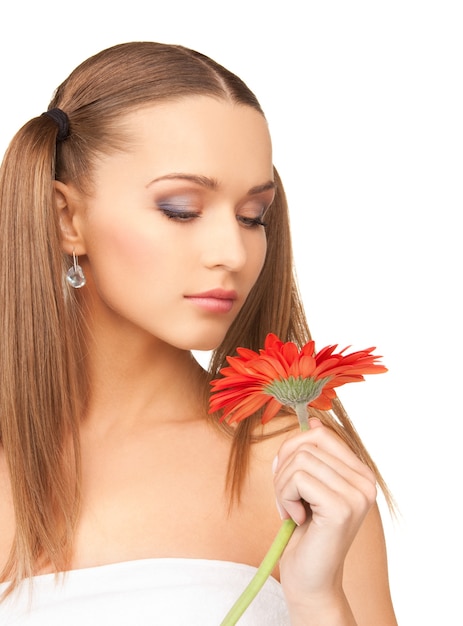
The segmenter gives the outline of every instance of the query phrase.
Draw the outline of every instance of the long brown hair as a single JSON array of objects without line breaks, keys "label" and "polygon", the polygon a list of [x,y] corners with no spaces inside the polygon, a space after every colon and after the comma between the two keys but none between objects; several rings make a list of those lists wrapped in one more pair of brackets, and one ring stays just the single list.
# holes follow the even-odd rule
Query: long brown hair
[{"label": "long brown hair", "polygon": [[[58,88],[48,108],[60,107],[70,118],[70,135],[65,141],[57,142],[57,125],[48,115],[31,119],[13,139],[5,155],[0,174],[0,322],[1,326],[0,401],[0,435],[11,479],[16,528],[11,554],[0,579],[12,581],[10,589],[48,563],[56,572],[67,569],[79,507],[79,420],[85,407],[89,386],[82,365],[83,347],[80,342],[84,322],[79,298],[69,291],[62,278],[70,260],[61,250],[58,216],[53,200],[53,180],[71,181],[82,190],[91,190],[93,164],[99,155],[124,148],[126,138],[117,120],[130,110],[158,102],[203,94],[251,107],[263,114],[256,97],[239,78],[203,54],[182,47],[149,42],[137,42],[118,45],[99,53],[82,63]],[[222,344],[215,351],[209,376],[213,378],[239,345],[259,349],[268,331],[301,345],[311,338],[294,277],[286,200],[281,182],[276,171],[277,195],[268,215],[267,255],[262,274]],[[237,495],[245,473],[256,419],[243,422],[235,432],[229,472],[233,494]],[[336,417],[323,413],[322,419],[338,431],[381,478],[340,404],[336,406]]]}]

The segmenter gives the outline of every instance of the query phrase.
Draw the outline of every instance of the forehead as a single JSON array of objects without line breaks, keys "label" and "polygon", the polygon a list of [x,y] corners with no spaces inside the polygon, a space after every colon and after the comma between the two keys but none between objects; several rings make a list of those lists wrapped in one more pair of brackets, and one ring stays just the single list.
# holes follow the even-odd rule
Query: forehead
[{"label": "forehead", "polygon": [[267,122],[261,113],[249,106],[204,96],[197,96],[156,104],[129,113],[120,120],[129,141],[129,152],[131,157],[151,168],[151,178],[173,171],[188,171],[222,178],[226,171],[247,172],[247,177],[252,180],[251,185],[273,178],[271,142]]}]

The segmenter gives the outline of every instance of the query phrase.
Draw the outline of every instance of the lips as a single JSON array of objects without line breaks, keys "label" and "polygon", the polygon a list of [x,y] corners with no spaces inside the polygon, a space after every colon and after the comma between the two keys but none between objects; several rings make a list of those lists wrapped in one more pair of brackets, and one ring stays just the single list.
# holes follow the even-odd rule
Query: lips
[{"label": "lips", "polygon": [[230,291],[217,288],[219,289],[214,289],[209,291],[197,294],[192,294],[185,297],[190,298],[211,298],[225,300],[236,300],[238,296],[236,292],[231,290]]},{"label": "lips", "polygon": [[229,313],[238,297],[237,292],[230,290],[214,289],[204,292],[185,296],[185,298],[193,304],[208,312],[217,313]]}]

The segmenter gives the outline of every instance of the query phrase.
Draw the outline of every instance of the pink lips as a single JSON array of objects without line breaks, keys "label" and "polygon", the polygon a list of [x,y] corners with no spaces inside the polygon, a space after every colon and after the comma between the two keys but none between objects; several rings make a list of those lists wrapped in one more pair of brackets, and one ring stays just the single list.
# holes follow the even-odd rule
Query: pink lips
[{"label": "pink lips", "polygon": [[221,289],[214,289],[207,292],[185,296],[185,298],[199,307],[206,311],[214,313],[226,313],[230,312],[238,296],[235,291],[228,291]]}]

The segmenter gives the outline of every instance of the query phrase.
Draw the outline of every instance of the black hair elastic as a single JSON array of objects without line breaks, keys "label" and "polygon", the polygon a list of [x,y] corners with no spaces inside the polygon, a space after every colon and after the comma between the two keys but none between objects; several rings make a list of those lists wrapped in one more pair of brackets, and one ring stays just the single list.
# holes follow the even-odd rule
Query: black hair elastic
[{"label": "black hair elastic", "polygon": [[47,116],[54,120],[58,127],[57,141],[60,142],[66,140],[70,134],[69,119],[66,113],[59,108],[52,108],[41,115]]}]

